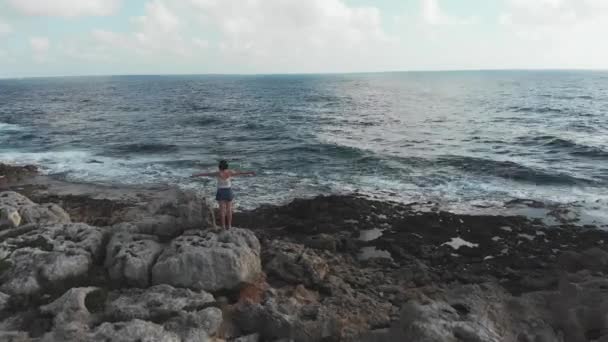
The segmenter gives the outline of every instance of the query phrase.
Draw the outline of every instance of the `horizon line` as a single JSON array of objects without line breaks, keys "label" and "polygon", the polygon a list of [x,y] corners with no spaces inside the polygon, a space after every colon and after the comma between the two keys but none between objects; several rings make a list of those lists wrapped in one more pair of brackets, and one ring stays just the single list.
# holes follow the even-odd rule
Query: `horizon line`
[{"label": "horizon line", "polygon": [[98,77],[159,77],[182,76],[298,76],[331,75],[350,75],[373,74],[406,73],[431,73],[454,72],[514,72],[521,71],[525,72],[538,71],[556,71],[560,72],[575,71],[602,72],[607,72],[608,68],[605,69],[601,68],[497,68],[495,69],[447,69],[425,70],[396,70],[374,71],[331,72],[298,72],[254,73],[174,73],[142,74],[137,73],[129,74],[93,74],[71,75],[31,76],[0,76],[0,80],[13,80],[26,79],[49,78],[75,78]]}]

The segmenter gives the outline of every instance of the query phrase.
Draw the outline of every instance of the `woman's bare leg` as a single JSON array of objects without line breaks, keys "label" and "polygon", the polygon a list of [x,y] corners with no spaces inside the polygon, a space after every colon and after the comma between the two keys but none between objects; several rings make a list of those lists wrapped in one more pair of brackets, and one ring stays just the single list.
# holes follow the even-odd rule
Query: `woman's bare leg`
[{"label": "woman's bare leg", "polygon": [[221,220],[221,224],[223,229],[227,228],[226,227],[226,202],[222,201],[220,201],[219,204]]},{"label": "woman's bare leg", "polygon": [[233,208],[232,201],[226,203],[227,217],[228,229],[232,228],[232,218]]}]

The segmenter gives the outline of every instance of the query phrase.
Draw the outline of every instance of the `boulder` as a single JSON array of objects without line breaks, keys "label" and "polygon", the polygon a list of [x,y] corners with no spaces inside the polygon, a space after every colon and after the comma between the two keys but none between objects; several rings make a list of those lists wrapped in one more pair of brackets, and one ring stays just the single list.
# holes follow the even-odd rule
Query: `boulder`
[{"label": "boulder", "polygon": [[0,207],[0,230],[8,228],[14,228],[18,227],[21,223],[22,219],[17,209],[9,206]]},{"label": "boulder", "polygon": [[158,258],[152,270],[152,284],[168,284],[179,287],[186,287],[199,290],[215,291],[233,289],[244,283],[252,281],[261,274],[260,245],[253,232],[245,229],[233,228],[218,233],[210,231],[191,231],[173,240]]},{"label": "boulder", "polygon": [[265,264],[265,270],[269,275],[278,277],[288,282],[296,284],[302,283],[308,286],[317,285],[321,284],[329,271],[329,266],[326,261],[311,250],[302,245],[278,240],[271,242],[267,250],[268,255],[266,259],[270,260]]},{"label": "boulder", "polygon": [[102,324],[91,333],[85,341],[96,342],[105,342],[109,341],[118,342],[181,342],[181,338],[175,333],[166,331],[161,325],[136,319],[128,322],[107,323]]},{"label": "boulder", "polygon": [[223,320],[222,311],[218,308],[214,307],[210,307],[201,310],[190,312],[180,312],[179,315],[164,323],[165,330],[176,332],[185,342],[192,342],[211,341],[211,339],[219,330]]},{"label": "boulder", "polygon": [[22,224],[58,224],[71,222],[69,215],[62,208],[55,204],[46,204],[40,205],[35,203],[26,197],[15,192],[10,191],[0,193],[0,212],[1,210],[0,226],[5,226],[9,225],[14,228]]},{"label": "boulder", "polygon": [[591,248],[581,253],[570,251],[562,252],[558,258],[558,264],[563,269],[570,272],[574,272],[584,269],[593,271],[608,272],[608,252],[605,251],[599,248]]},{"label": "boulder", "polygon": [[88,295],[101,289],[93,287],[87,287],[85,288],[72,288],[59,298],[50,304],[40,307],[40,311],[46,314],[50,314],[54,317],[53,322],[53,330],[43,336],[42,341],[80,341],[85,340],[89,330],[89,326],[92,322],[91,315],[89,311],[85,305],[85,301]]},{"label": "boulder", "polygon": [[205,229],[213,227],[212,214],[212,210],[205,200],[194,193],[178,190],[167,192],[165,197],[154,201],[144,206],[132,208],[123,213],[117,220],[131,223],[137,227],[139,232],[145,234],[149,234],[169,238],[177,236],[190,229]]},{"label": "boulder", "polygon": [[29,205],[23,206],[19,209],[19,213],[22,218],[22,222],[26,224],[30,223],[35,224],[62,224],[71,223],[70,215],[57,205],[50,203],[51,204],[33,205]]},{"label": "boulder", "polygon": [[70,286],[69,282],[86,276],[93,264],[101,255],[104,233],[100,228],[90,226],[80,223],[75,224],[58,224],[41,226],[22,235],[5,239],[0,245],[0,259],[4,259],[2,263],[4,271],[0,275],[0,289],[8,294],[29,295],[34,295],[40,292],[62,289]]},{"label": "boulder", "polygon": [[10,191],[0,192],[0,206],[7,206],[15,208],[19,208],[23,206],[35,205],[35,203],[28,198],[16,192]]},{"label": "boulder", "polygon": [[106,255],[105,266],[108,270],[110,278],[116,283],[139,287],[148,287],[150,280],[150,273],[153,265],[162,250],[162,245],[158,242],[158,238],[150,235],[134,234],[124,232],[114,233],[106,248]]},{"label": "boulder", "polygon": [[105,315],[117,321],[127,321],[135,319],[150,320],[158,320],[164,317],[168,317],[175,316],[187,309],[191,310],[195,310],[211,303],[214,301],[213,296],[207,292],[201,291],[196,292],[187,289],[175,288],[168,285],[158,285],[145,289],[126,289],[109,293],[105,309]]}]

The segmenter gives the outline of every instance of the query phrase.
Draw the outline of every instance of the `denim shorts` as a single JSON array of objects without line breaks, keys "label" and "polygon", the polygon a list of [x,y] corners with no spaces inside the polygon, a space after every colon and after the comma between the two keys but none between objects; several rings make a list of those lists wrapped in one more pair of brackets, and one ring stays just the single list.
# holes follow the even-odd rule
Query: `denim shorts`
[{"label": "denim shorts", "polygon": [[216,199],[218,201],[225,201],[229,202],[233,200],[234,196],[233,192],[231,188],[219,188],[218,190],[217,188]]}]

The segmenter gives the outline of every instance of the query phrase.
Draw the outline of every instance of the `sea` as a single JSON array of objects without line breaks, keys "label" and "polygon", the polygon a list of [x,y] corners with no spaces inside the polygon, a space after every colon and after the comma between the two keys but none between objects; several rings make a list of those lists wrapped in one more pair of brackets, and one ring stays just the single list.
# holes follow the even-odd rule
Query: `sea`
[{"label": "sea", "polygon": [[238,208],[254,208],[262,204],[281,204],[300,197],[333,194],[358,193],[399,202],[435,203],[448,210],[469,212],[482,208],[496,212],[512,203],[532,203],[531,207],[576,208],[600,223],[608,220],[608,71],[456,71],[452,72],[399,72],[348,74],[290,75],[105,76],[10,79],[0,79],[0,162],[39,165],[45,173],[71,181],[121,186],[177,185],[213,197],[215,183],[213,179],[190,178],[191,173],[216,170],[219,159],[227,159],[233,169],[255,171],[257,176],[234,180]]}]

